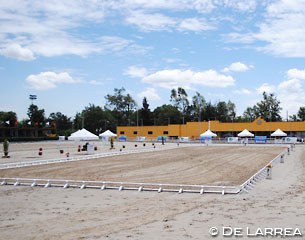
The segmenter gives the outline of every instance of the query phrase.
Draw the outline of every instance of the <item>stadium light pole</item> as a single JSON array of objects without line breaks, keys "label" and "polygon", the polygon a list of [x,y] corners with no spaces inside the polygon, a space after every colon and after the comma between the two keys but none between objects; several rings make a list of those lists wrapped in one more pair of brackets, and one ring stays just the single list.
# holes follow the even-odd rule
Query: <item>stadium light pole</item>
[{"label": "stadium light pole", "polygon": [[37,95],[34,95],[30,94],[29,97],[30,101],[31,100],[33,106],[33,101],[36,100],[37,100]]}]

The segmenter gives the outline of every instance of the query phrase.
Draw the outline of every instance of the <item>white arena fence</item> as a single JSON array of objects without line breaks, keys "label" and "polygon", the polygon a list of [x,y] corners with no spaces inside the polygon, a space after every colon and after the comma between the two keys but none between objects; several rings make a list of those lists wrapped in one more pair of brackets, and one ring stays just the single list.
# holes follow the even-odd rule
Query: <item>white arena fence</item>
[{"label": "white arena fence", "polygon": [[[121,182],[101,181],[66,180],[62,179],[41,179],[19,178],[0,178],[0,185],[28,186],[35,187],[43,187],[45,188],[52,187],[90,189],[98,189],[102,190],[111,189],[115,189],[120,191],[125,190],[149,191],[162,192],[192,193],[198,193],[202,194],[207,193],[216,193],[224,195],[227,194],[238,194],[243,192],[247,192],[253,188],[256,183],[266,178],[267,174],[267,169],[270,164],[273,166],[280,162],[283,162],[284,154],[289,154],[295,146],[291,145],[285,150],[273,159],[265,166],[252,176],[249,179],[239,186],[198,185],[176,184],[148,183]],[[58,159],[50,160],[19,163],[15,165],[6,166],[6,168],[14,168],[43,164],[73,161],[88,160],[90,159],[103,157],[144,152],[148,152],[155,151],[155,149],[143,149],[141,150],[132,150],[121,152],[102,154],[98,154],[81,158],[69,159]],[[162,150],[172,149],[174,147],[170,147],[166,148],[160,148],[159,151]],[[19,164],[25,164],[23,165],[17,165]]]},{"label": "white arena fence", "polygon": [[30,161],[12,162],[10,163],[0,164],[0,169],[18,168],[23,167],[39,165],[55,163],[59,163],[75,161],[80,161],[89,160],[106,157],[124,155],[129,154],[140,153],[151,152],[156,151],[173,149],[177,147],[178,146],[164,146],[161,148],[151,148],[135,150],[126,150],[111,152],[96,154],[92,154],[80,156],[75,156],[59,158],[51,159],[42,159]]}]

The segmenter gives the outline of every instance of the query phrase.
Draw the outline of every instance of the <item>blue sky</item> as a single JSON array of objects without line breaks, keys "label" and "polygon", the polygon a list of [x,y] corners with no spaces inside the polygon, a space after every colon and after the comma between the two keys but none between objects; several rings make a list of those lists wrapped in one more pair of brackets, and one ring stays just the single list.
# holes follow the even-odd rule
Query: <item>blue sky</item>
[{"label": "blue sky", "polygon": [[105,96],[116,88],[124,87],[134,98],[140,106],[144,96],[146,96],[151,109],[163,104],[168,104],[171,88],[184,87],[191,98],[198,90],[211,103],[230,100],[236,104],[238,114],[241,115],[246,108],[261,100],[263,91],[274,93],[281,102],[283,116],[295,114],[300,106],[305,106],[305,1],[301,0],[166,0],[160,0],[72,1],[0,0],[0,78],[1,82],[0,111],[15,111],[20,119],[25,118],[30,101],[29,94],[35,94],[39,97],[35,102],[40,108],[44,108],[47,116],[52,112],[59,111],[71,117],[91,103],[96,105],[105,106]]}]

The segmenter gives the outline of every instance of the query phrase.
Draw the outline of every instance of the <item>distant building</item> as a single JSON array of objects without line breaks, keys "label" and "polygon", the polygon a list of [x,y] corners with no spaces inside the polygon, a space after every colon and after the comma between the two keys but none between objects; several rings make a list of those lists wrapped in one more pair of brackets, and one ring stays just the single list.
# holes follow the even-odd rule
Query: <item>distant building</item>
[{"label": "distant building", "polygon": [[138,136],[144,136],[148,139],[154,139],[160,136],[166,136],[170,138],[187,137],[191,139],[197,139],[201,133],[205,132],[210,126],[210,130],[217,133],[218,137],[224,137],[237,136],[238,133],[246,129],[253,133],[257,136],[266,136],[270,137],[271,133],[278,129],[280,129],[285,132],[291,137],[305,138],[305,122],[267,122],[261,118],[257,118],[252,122],[227,122],[223,123],[218,121],[202,122],[188,122],[185,124],[171,124],[163,126],[117,126],[117,136],[125,136],[130,139],[134,139]]},{"label": "distant building", "polygon": [[13,140],[23,139],[30,138],[45,138],[49,136],[54,136],[55,131],[55,127],[19,127],[21,126],[11,127],[6,126],[4,127],[0,127],[0,141],[6,138]]}]

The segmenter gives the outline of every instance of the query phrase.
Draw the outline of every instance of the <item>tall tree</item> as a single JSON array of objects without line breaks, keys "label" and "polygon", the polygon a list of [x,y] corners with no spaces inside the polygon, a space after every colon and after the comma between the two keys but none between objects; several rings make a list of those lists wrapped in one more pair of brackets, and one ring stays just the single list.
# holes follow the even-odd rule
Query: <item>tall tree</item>
[{"label": "tall tree", "polygon": [[300,107],[298,111],[297,116],[300,121],[305,121],[305,107]]},{"label": "tall tree", "polygon": [[206,102],[204,97],[198,92],[196,92],[196,93],[192,98],[192,103],[190,112],[192,116],[193,120],[197,117],[199,122],[200,121],[202,120],[202,112],[205,110],[206,106]]},{"label": "tall tree", "polygon": [[51,123],[49,124],[55,124],[58,136],[59,135],[64,135],[66,136],[70,134],[72,129],[72,122],[70,118],[69,118],[65,115],[60,112],[55,112],[57,113],[51,113],[48,118],[47,120]]},{"label": "tall tree", "polygon": [[217,107],[214,105],[209,101],[206,105],[205,110],[203,116],[203,120],[207,121],[210,120],[216,120],[217,118]]},{"label": "tall tree", "polygon": [[126,90],[123,88],[119,89],[115,88],[114,90],[114,94],[113,95],[109,94],[107,94],[105,98],[106,100],[106,104],[105,108],[112,111],[112,112],[114,116],[119,122],[119,124],[126,125],[130,125],[132,112],[134,111],[136,107],[136,103],[135,101],[130,94],[125,94]]},{"label": "tall tree", "polygon": [[96,106],[93,104],[89,104],[81,113],[77,113],[75,117],[74,122],[75,127],[79,129],[80,128],[84,127],[85,128],[89,131],[93,133],[98,134],[105,130],[109,129],[113,131],[115,127],[114,127],[116,123],[108,110],[103,110],[100,106]]},{"label": "tall tree", "polygon": [[189,106],[188,96],[184,88],[178,87],[178,89],[172,89],[171,92],[170,100],[174,106],[178,108],[178,110],[185,114],[187,113],[187,110]]},{"label": "tall tree", "polygon": [[177,124],[181,123],[182,113],[174,106],[165,104],[161,106],[156,108],[153,113],[154,113],[154,123],[157,125]]},{"label": "tall tree", "polygon": [[45,113],[44,115],[45,110],[43,109],[39,109],[37,105],[31,104],[28,109],[28,110],[27,114],[30,120],[31,124],[31,125],[36,126],[44,126],[45,122],[44,124],[45,118]]},{"label": "tall tree", "polygon": [[263,100],[262,100],[256,104],[258,112],[256,113],[256,117],[257,117],[261,116],[264,120],[269,121],[281,121],[282,119],[280,115],[280,111],[283,109],[280,106],[280,101],[278,100],[277,99],[273,93],[272,93],[268,95],[265,91],[263,94]]},{"label": "tall tree", "polygon": [[142,103],[142,107],[140,111],[140,119],[139,119],[141,122],[141,126],[143,122],[143,125],[148,126],[146,125],[151,125],[151,121],[150,116],[151,118],[151,112],[149,108],[149,103],[148,105],[147,99],[148,98],[144,97]]},{"label": "tall tree", "polygon": [[216,106],[217,116],[218,120],[222,122],[226,122],[228,118],[228,110],[226,102],[222,101],[221,101],[219,102],[218,102]]},{"label": "tall tree", "polygon": [[229,100],[227,104],[228,116],[227,122],[228,121],[234,121],[234,120],[236,117],[236,107],[234,103]]},{"label": "tall tree", "polygon": [[244,111],[243,116],[244,120],[250,122],[254,120],[257,116],[257,108],[255,105],[254,107],[250,108],[252,107],[246,107],[248,108]]}]

